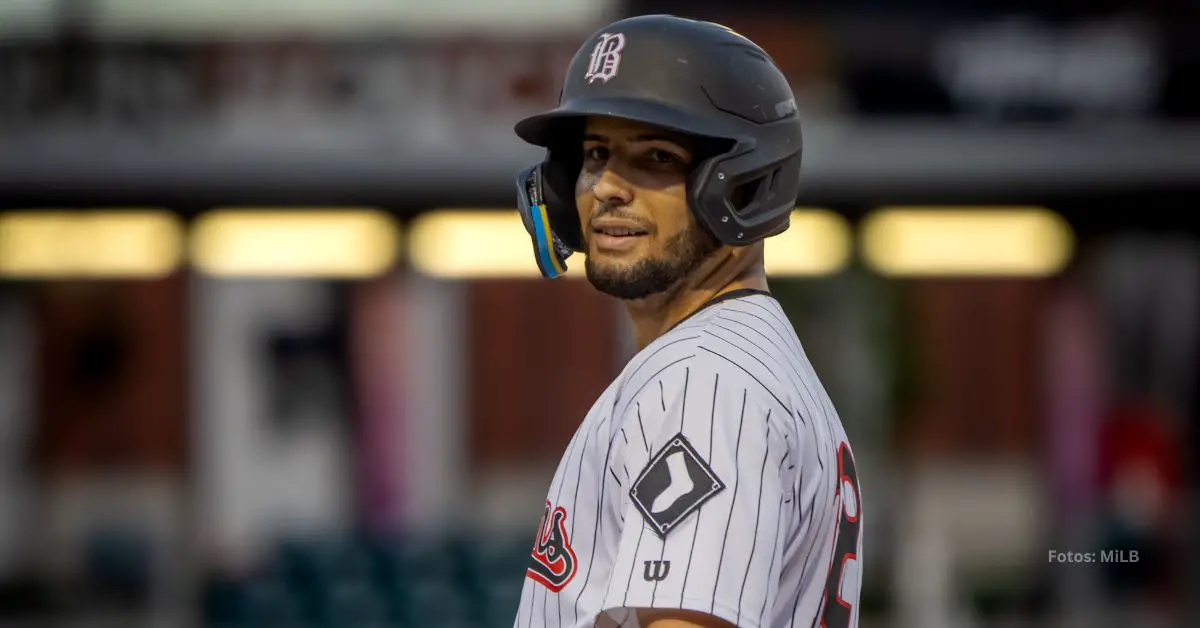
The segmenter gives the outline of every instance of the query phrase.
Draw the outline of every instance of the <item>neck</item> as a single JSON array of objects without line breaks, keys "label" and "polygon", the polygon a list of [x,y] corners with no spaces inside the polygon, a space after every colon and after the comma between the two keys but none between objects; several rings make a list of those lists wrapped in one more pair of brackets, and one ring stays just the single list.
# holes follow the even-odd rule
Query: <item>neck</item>
[{"label": "neck", "polygon": [[626,301],[625,305],[634,326],[636,347],[640,351],[709,301],[725,293],[743,289],[769,290],[761,259],[755,260],[753,251],[744,251],[745,256],[737,253],[718,257],[706,263],[667,291],[642,299]]}]

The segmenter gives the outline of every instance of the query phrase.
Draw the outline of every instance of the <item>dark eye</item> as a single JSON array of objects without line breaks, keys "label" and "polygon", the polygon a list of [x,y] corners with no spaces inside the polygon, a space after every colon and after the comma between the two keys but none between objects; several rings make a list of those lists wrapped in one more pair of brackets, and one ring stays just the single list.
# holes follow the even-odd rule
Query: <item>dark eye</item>
[{"label": "dark eye", "polygon": [[600,146],[585,149],[585,159],[589,161],[598,161],[602,162],[607,160],[609,156],[609,151],[606,147]]},{"label": "dark eye", "polygon": [[652,162],[667,164],[683,162],[683,159],[671,152],[661,149],[653,149],[649,154],[649,158]]}]

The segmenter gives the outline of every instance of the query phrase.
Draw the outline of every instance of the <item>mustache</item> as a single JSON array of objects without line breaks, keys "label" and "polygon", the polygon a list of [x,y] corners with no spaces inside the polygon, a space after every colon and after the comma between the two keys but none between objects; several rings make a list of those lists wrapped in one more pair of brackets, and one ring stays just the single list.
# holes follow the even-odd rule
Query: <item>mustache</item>
[{"label": "mustache", "polygon": [[589,224],[603,217],[609,217],[634,222],[644,227],[648,227],[645,220],[641,217],[631,212],[626,211],[622,209],[602,204],[598,204],[589,217]]}]

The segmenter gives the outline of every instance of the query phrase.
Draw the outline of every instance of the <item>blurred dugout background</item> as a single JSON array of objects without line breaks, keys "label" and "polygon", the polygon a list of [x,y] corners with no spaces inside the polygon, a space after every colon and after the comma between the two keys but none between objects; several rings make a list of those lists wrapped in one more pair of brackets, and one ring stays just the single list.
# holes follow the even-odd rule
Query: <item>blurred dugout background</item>
[{"label": "blurred dugout background", "polygon": [[[539,155],[510,133],[520,115],[553,103],[567,61],[585,34],[618,15],[666,11],[721,21],[759,41],[791,76],[808,121],[805,188],[792,231],[768,244],[771,280],[840,410],[857,450],[868,511],[864,627],[1199,625],[1195,446],[1200,264],[1192,222],[1200,179],[1200,14],[1192,0],[747,1],[477,0],[0,0],[0,621],[3,625],[364,628],[509,626],[551,470],[586,409],[633,352],[622,310],[578,279],[538,282],[512,204],[511,175]],[[1049,553],[1110,551],[1137,562],[1074,564],[1048,560]]]}]

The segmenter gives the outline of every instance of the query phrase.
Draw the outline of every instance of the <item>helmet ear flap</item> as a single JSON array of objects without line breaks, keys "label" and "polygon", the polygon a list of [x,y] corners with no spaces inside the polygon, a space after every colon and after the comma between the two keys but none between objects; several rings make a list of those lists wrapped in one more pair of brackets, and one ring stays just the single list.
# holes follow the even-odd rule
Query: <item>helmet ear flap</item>
[{"label": "helmet ear flap", "polygon": [[788,228],[788,220],[799,190],[799,176],[801,153],[797,151],[780,159],[764,161],[762,151],[735,151],[712,159],[702,164],[694,174],[691,199],[698,216],[722,243],[735,246],[747,244],[782,232]]},{"label": "helmet ear flap", "polygon": [[579,252],[583,251],[584,247],[581,225],[575,199],[575,188],[580,166],[578,159],[563,158],[562,151],[551,151],[542,167],[544,203],[551,227],[560,240],[574,251]]},{"label": "helmet ear flap", "polygon": [[566,260],[575,252],[583,251],[582,232],[574,200],[574,184],[578,171],[571,163],[556,159],[548,152],[545,160],[522,171],[517,178],[518,212],[533,244],[535,260],[543,276],[550,278],[558,277],[567,271]]}]

